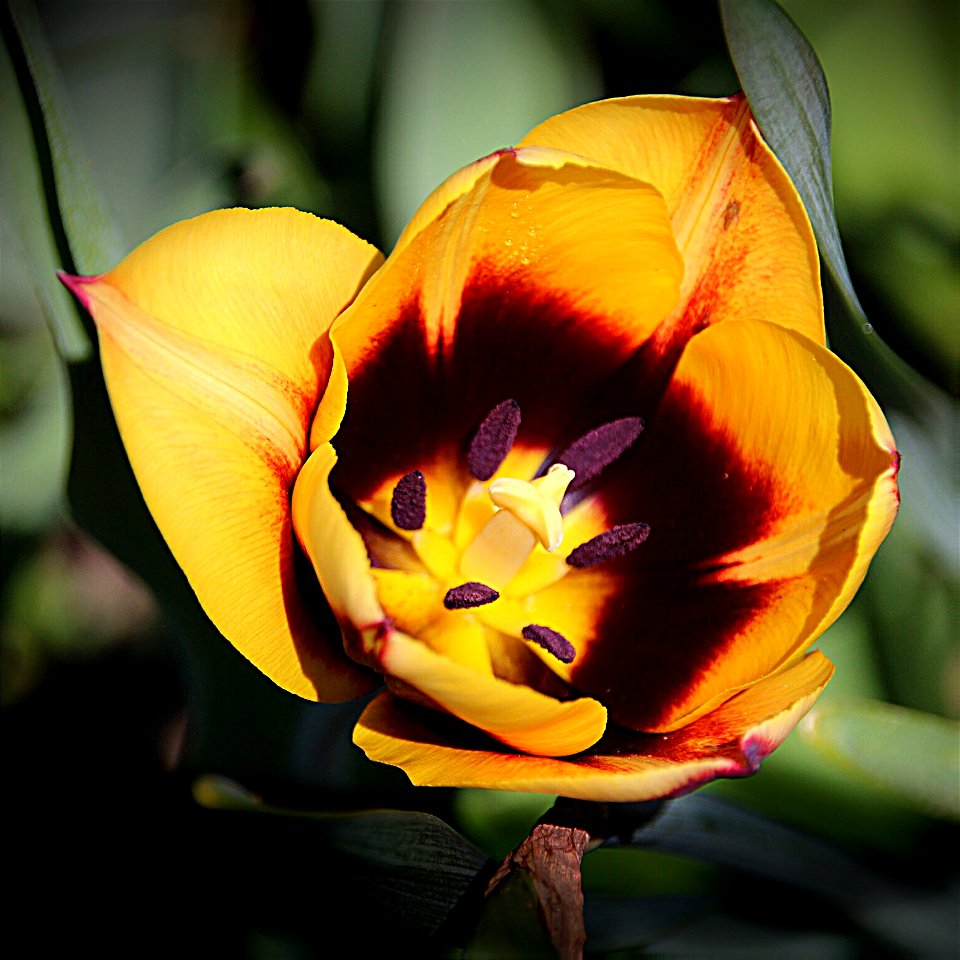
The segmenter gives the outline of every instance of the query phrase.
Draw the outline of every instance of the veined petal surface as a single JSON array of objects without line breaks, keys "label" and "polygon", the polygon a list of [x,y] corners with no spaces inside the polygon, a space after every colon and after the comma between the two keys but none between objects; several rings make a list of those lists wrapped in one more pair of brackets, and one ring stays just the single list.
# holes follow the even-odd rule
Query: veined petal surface
[{"label": "veined petal surface", "polygon": [[354,731],[354,741],[369,758],[401,767],[415,785],[476,787],[555,794],[592,801],[631,802],[683,794],[714,778],[745,776],[756,772],[762,759],[775,749],[811,707],[833,673],[832,664],[817,651],[787,669],[746,690],[684,729],[671,734],[643,735],[613,729],[591,750],[564,758],[535,756],[509,752],[452,719],[446,722],[384,693],[365,709]]},{"label": "veined petal surface", "polygon": [[664,198],[686,269],[679,304],[659,334],[660,339],[684,338],[707,325],[729,318],[766,320],[795,329],[822,344],[825,340],[817,249],[807,215],[789,177],[759,135],[745,99],[740,95],[720,100],[658,96],[639,96],[590,103],[551,118],[526,135],[520,145],[559,147],[654,185]]},{"label": "veined petal surface", "polygon": [[284,688],[311,699],[346,699],[373,686],[371,679],[344,655],[338,637],[323,634],[297,583],[289,500],[293,481],[305,457],[309,423],[329,373],[328,327],[382,260],[374,249],[337,225],[294,210],[226,210],[174,225],[143,244],[112,271],[98,278],[66,278],[66,282],[90,310],[98,327],[104,374],[123,441],[150,511],[213,624],[254,664]]}]

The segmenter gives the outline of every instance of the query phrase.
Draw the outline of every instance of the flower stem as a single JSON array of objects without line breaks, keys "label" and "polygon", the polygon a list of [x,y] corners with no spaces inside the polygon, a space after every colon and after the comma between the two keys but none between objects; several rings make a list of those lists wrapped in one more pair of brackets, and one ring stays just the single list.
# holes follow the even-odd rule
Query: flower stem
[{"label": "flower stem", "polygon": [[536,896],[540,922],[560,960],[581,960],[586,936],[583,917],[583,895],[581,881],[581,864],[583,855],[609,837],[631,833],[658,814],[663,803],[637,804],[602,804],[559,798],[555,804],[536,824],[528,837],[508,856],[490,881],[485,895],[489,898],[497,888],[514,878],[524,877],[531,883]]}]

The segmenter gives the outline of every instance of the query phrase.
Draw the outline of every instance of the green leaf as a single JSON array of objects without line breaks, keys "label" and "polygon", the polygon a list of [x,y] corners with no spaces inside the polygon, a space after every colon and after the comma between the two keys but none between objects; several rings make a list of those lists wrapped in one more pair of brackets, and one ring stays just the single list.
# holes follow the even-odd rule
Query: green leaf
[{"label": "green leaf", "polygon": [[554,956],[555,952],[545,931],[538,920],[539,903],[533,881],[527,873],[519,872],[500,883],[487,900],[478,927],[463,952],[463,960],[512,960],[522,958],[538,958]]},{"label": "green leaf", "polygon": [[[888,944],[898,954],[933,956],[950,953],[955,943],[954,911],[924,890],[920,891],[880,875],[830,845],[745,809],[702,792],[667,803],[659,817],[627,836],[634,846],[698,858],[784,887],[806,891],[841,910],[867,932]],[[883,735],[873,734],[880,741]]]},{"label": "green leaf", "polygon": [[895,886],[862,866],[832,846],[739,806],[699,793],[668,803],[658,817],[635,832],[629,840],[633,845],[663,852],[694,857],[719,866],[733,868],[761,878],[812,892],[847,909],[888,897],[896,891]]},{"label": "green leaf", "polygon": [[866,317],[853,286],[846,263],[834,212],[830,161],[831,107],[826,78],[814,50],[787,14],[773,0],[721,0],[720,7],[730,55],[761,132],[791,177],[802,198],[817,237],[822,258],[840,288],[850,310],[866,323]]},{"label": "green leaf", "polygon": [[11,16],[23,50],[42,113],[55,181],[56,197],[76,269],[85,274],[95,274],[113,266],[123,256],[124,248],[119,233],[91,176],[89,163],[58,67],[44,36],[33,3],[10,4]]},{"label": "green leaf", "polygon": [[585,920],[590,952],[598,954],[650,945],[695,924],[716,911],[717,903],[714,897],[702,895],[653,895],[642,898],[606,896],[587,893],[585,900]]},{"label": "green leaf", "polygon": [[853,286],[839,236],[834,207],[831,173],[831,110],[829,92],[823,68],[805,36],[774,0],[719,0],[730,55],[759,128],[791,178],[805,206],[817,239],[822,261],[833,278],[847,316],[856,322],[854,331],[832,324],[830,330],[834,348],[852,362],[876,391],[882,402],[910,412],[935,432],[938,428],[938,418],[930,388],[873,331]]},{"label": "green leaf", "polygon": [[[35,9],[32,3],[10,3],[0,13],[0,25],[20,95],[18,104],[3,107],[5,117],[10,113],[28,118],[34,150],[29,162],[39,171],[42,195],[60,266],[69,272],[99,273],[120,260],[122,249],[119,235],[93,183],[89,166],[54,57],[46,41]],[[62,355],[73,363],[89,356],[91,339],[84,331],[85,317],[76,307],[72,313],[62,308],[60,294],[50,290],[56,283],[52,271],[50,276],[37,279],[46,310]],[[15,99],[10,84],[4,84],[4,99]]]},{"label": "green leaf", "polygon": [[360,884],[363,892],[381,915],[386,909],[429,936],[436,933],[488,863],[488,859],[439,818],[425,813],[408,811],[376,810],[353,813],[306,812],[271,807],[236,783],[223,777],[207,776],[199,778],[194,787],[194,798],[206,808],[262,814],[299,819],[309,824],[318,845],[337,854],[347,862],[347,873],[352,881]]},{"label": "green leaf", "polygon": [[956,722],[930,714],[878,701],[864,700],[826,703],[814,709],[802,725],[803,735],[830,760],[889,792],[921,811],[944,818],[960,819],[960,727]]},{"label": "green leaf", "polygon": [[[55,278],[55,270],[63,265],[46,206],[43,176],[29,113],[18,85],[26,70],[21,48],[7,41],[0,53],[0,185],[0,226],[2,232],[3,283],[2,310],[4,322],[21,326],[32,311],[22,293],[25,288],[30,290],[44,321],[53,335],[59,353],[69,359],[79,359],[89,354],[90,344],[71,297]],[[0,11],[0,19],[5,39],[14,31],[5,5]],[[16,54],[23,68],[19,77],[15,66]]]}]

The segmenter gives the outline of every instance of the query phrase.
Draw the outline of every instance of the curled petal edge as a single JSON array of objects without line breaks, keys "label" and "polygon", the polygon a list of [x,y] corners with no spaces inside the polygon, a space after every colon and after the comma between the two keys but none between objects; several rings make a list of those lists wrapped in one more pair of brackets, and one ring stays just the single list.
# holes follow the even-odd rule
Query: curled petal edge
[{"label": "curled petal edge", "polygon": [[503,752],[494,744],[453,723],[434,722],[431,715],[401,702],[387,693],[379,695],[365,710],[354,731],[354,741],[370,759],[401,767],[415,785],[482,788],[546,793],[593,801],[634,802],[682,795],[713,779],[748,776],[756,772],[763,758],[775,750],[818,698],[833,673],[833,664],[817,650],[788,669],[739,694],[713,712],[683,730],[667,735],[640,735],[611,730],[593,749],[575,756],[550,758]]}]

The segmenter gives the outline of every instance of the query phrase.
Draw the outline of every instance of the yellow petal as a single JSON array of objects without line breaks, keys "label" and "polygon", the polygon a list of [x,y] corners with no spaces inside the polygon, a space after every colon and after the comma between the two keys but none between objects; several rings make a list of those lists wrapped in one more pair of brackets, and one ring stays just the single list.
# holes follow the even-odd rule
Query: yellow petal
[{"label": "yellow petal", "polygon": [[104,373],[121,434],[144,497],[164,537],[214,624],[256,666],[286,689],[312,699],[346,699],[371,686],[371,679],[345,657],[337,637],[321,636],[296,587],[289,493],[305,453],[309,419],[328,375],[318,345],[333,319],[350,301],[380,259],[375,250],[335,224],[290,210],[229,210],[171,226],[135,250],[117,268],[99,278],[67,281],[89,308],[98,327]]},{"label": "yellow petal", "polygon": [[465,611],[450,612],[443,605],[445,590],[431,575],[406,571],[374,568],[372,574],[377,586],[377,595],[386,615],[397,629],[424,642],[435,652],[477,672],[492,674],[491,659],[487,644],[488,629],[473,615]]},{"label": "yellow petal", "polygon": [[441,721],[384,693],[367,706],[354,731],[354,741],[371,759],[401,767],[415,785],[484,788],[545,793],[603,802],[635,802],[679,795],[717,777],[741,777],[756,772],[762,759],[778,746],[813,704],[832,675],[832,664],[817,651],[787,670],[742,693],[690,727],[669,735],[626,734],[612,729],[594,748],[578,756],[559,758],[525,755],[498,750],[496,744],[477,738],[468,729]]},{"label": "yellow petal", "polygon": [[[462,449],[489,411],[504,399],[515,398],[523,412],[522,445],[549,449],[558,441],[557,404],[578,416],[582,399],[595,396],[675,305],[682,269],[660,194],[647,185],[557,151],[505,151],[473,178],[455,177],[459,190],[443,194],[449,200],[394,254],[330,331],[343,359],[350,383],[346,414],[334,444],[342,456],[338,476],[345,492],[359,503],[386,502],[391,482],[415,469],[427,476],[428,512],[432,485],[428,471],[455,450],[465,482]],[[519,371],[516,357],[530,358]]]},{"label": "yellow petal", "polygon": [[542,756],[562,756],[584,750],[599,740],[606,726],[606,711],[599,702],[586,698],[562,702],[527,687],[479,673],[434,652],[423,643],[397,632],[391,632],[380,641],[379,660],[383,672],[414,687],[451,714],[482,730],[503,743],[518,750]]},{"label": "yellow petal", "polygon": [[377,635],[386,628],[385,615],[379,602],[366,548],[360,534],[350,522],[329,486],[330,474],[337,461],[337,454],[329,442],[317,447],[299,472],[292,497],[292,517],[297,536],[313,567],[324,594],[341,628],[347,649],[355,659],[374,665],[374,645]]},{"label": "yellow petal", "polygon": [[546,120],[523,139],[522,144],[559,148],[576,153],[653,185],[664,197],[686,270],[679,304],[660,336],[679,329],[684,337],[706,325],[729,317],[766,320],[795,329],[820,343],[825,343],[817,250],[807,216],[792,183],[758,133],[743,97],[720,100],[652,96],[623,98],[588,104]]}]

